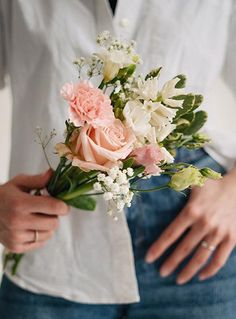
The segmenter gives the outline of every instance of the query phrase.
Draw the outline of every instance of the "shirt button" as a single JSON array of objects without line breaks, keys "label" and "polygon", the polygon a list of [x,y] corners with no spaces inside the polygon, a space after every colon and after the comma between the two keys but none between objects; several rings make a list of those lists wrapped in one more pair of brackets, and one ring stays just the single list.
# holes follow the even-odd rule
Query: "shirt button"
[{"label": "shirt button", "polygon": [[129,27],[130,23],[128,19],[126,18],[122,18],[120,21],[120,26],[125,28]]}]

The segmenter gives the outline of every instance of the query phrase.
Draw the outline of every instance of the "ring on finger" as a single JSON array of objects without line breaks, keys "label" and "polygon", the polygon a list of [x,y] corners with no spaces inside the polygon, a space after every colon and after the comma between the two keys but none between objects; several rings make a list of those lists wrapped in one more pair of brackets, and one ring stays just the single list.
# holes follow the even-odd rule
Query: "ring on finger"
[{"label": "ring on finger", "polygon": [[206,249],[212,252],[214,252],[216,250],[216,246],[208,243],[206,240],[204,240],[201,242],[201,246]]}]

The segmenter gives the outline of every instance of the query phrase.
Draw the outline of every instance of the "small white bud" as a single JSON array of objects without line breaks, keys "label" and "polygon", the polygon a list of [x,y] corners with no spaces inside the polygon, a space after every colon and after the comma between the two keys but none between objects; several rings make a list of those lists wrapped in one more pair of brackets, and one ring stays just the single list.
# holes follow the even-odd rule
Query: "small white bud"
[{"label": "small white bud", "polygon": [[119,193],[120,191],[120,187],[118,183],[115,183],[111,185],[111,189],[110,187],[111,192],[115,193]]},{"label": "small white bud", "polygon": [[104,182],[106,176],[104,175],[106,174],[98,174],[97,179],[100,183],[100,181]]},{"label": "small white bud", "polygon": [[110,192],[106,192],[106,194],[105,192],[103,196],[105,201],[108,201],[112,199],[113,198],[113,194]]},{"label": "small white bud", "polygon": [[125,207],[125,203],[122,201],[118,201],[116,206],[117,206],[118,211],[120,211]]},{"label": "small white bud", "polygon": [[104,182],[104,184],[108,187],[109,187],[113,184],[113,180],[110,176],[106,176]]},{"label": "small white bud", "polygon": [[120,190],[121,194],[127,195],[125,194],[129,193],[129,187],[127,185],[123,185],[120,187]]},{"label": "small white bud", "polygon": [[97,183],[94,183],[93,187],[95,191],[101,191],[102,190],[102,186],[99,182],[95,182]]},{"label": "small white bud", "polygon": [[127,167],[127,174],[130,178],[131,177],[134,175],[134,171],[133,168],[129,167],[128,169]]}]

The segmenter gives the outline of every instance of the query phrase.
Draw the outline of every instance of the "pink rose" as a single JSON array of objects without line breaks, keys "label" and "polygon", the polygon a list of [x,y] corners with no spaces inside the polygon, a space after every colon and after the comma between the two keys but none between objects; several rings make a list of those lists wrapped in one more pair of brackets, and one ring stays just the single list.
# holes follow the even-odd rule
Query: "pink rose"
[{"label": "pink rose", "polygon": [[135,139],[133,132],[128,128],[117,118],[112,125],[107,127],[98,127],[94,128],[93,126],[87,124],[79,130],[75,130],[71,138],[68,146],[61,143],[57,144],[56,149],[60,156],[66,156],[67,158],[72,160],[72,165],[77,166],[86,171],[93,170],[97,170],[106,171],[114,165],[118,165],[118,161],[124,159],[132,152]]},{"label": "pink rose", "polygon": [[154,175],[158,175],[161,171],[160,167],[157,166],[160,162],[161,161],[165,159],[165,157],[160,147],[156,144],[150,144],[142,147],[137,148],[132,152],[131,156],[135,157],[135,161],[136,163],[145,167],[145,172],[148,174]]},{"label": "pink rose", "polygon": [[69,117],[72,122],[77,126],[83,126],[85,123],[93,125],[94,127],[99,126],[107,126],[111,124],[115,119],[111,103],[111,101],[108,96],[103,93],[103,91],[97,88],[93,87],[91,83],[83,81],[76,84],[69,83],[65,84],[61,90],[61,94],[69,103]]}]

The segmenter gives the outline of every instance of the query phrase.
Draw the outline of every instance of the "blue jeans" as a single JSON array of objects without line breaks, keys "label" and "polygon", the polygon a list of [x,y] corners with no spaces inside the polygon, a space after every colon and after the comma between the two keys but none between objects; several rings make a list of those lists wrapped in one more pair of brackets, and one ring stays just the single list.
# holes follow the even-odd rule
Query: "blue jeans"
[{"label": "blue jeans", "polygon": [[[147,193],[135,198],[133,205],[127,212],[127,219],[131,234],[135,259],[137,276],[141,298],[141,302],[127,305],[90,305],[72,302],[59,298],[35,294],[19,288],[4,277],[0,291],[0,319],[52,319],[56,318],[67,319],[119,319],[123,318],[136,319],[190,319],[234,319],[236,315],[236,254],[234,250],[223,269],[218,272],[213,278],[200,282],[197,275],[187,284],[180,286],[175,284],[176,275],[187,262],[191,256],[187,258],[173,274],[166,278],[161,278],[158,270],[161,264],[176,246],[176,244],[157,261],[152,264],[144,263],[144,257],[147,249],[173,220],[183,208],[188,200],[189,192],[184,196],[171,190],[164,190],[154,193]],[[177,160],[192,163],[200,167],[208,166],[224,174],[223,168],[201,149],[196,151],[188,151],[183,149],[178,152]],[[152,187],[164,184],[167,177],[154,177],[144,183],[143,187]]]}]

